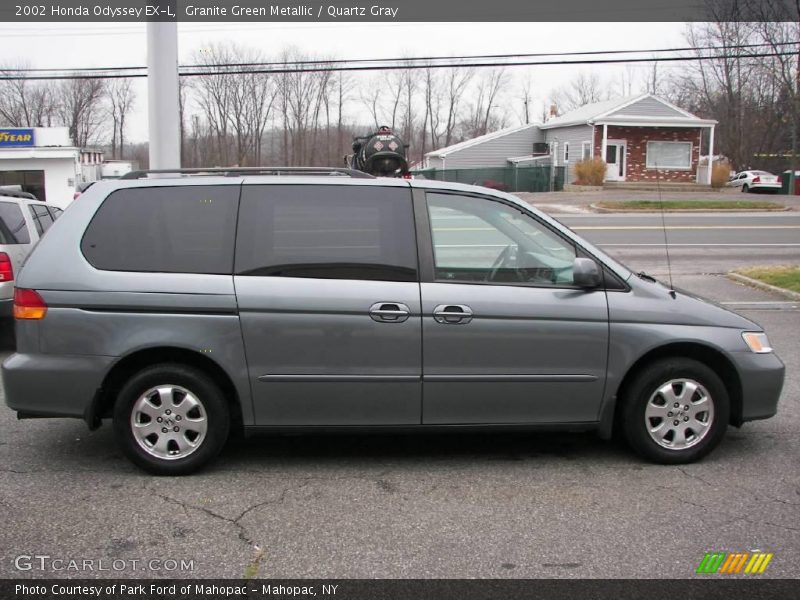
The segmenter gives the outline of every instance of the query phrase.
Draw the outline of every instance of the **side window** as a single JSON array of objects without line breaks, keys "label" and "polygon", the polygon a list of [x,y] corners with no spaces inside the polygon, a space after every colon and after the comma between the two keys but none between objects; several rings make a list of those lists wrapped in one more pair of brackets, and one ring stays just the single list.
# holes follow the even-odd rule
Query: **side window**
[{"label": "side window", "polygon": [[94,267],[105,270],[150,272],[224,274],[232,273],[234,242],[239,186],[194,185],[173,187],[148,187],[121,189],[109,195],[98,210],[85,232],[81,244],[82,253]]},{"label": "side window", "polygon": [[417,281],[416,244],[410,191],[406,188],[366,186],[314,185],[301,186],[281,185],[248,185],[243,187],[237,243],[235,270],[238,275],[397,281]]},{"label": "side window", "polygon": [[575,246],[520,210],[499,202],[481,198],[429,192],[427,199],[433,244],[434,280],[447,282],[488,283],[500,284],[517,283],[539,286],[571,286],[573,282],[572,270],[576,252]]},{"label": "side window", "polygon": [[53,223],[53,219],[46,206],[42,205],[29,204],[28,207],[38,233],[40,237],[46,232]]},{"label": "side window", "polygon": [[18,204],[11,202],[4,202],[0,201],[0,243],[5,244],[27,244],[31,242],[30,237],[22,211]]},{"label": "side window", "polygon": [[62,215],[63,211],[62,209],[55,207],[51,206],[49,207],[48,207],[52,216],[53,222],[57,219]]},{"label": "side window", "polygon": [[569,144],[570,143],[566,142],[564,143],[563,158],[564,162],[567,163],[569,162]]}]

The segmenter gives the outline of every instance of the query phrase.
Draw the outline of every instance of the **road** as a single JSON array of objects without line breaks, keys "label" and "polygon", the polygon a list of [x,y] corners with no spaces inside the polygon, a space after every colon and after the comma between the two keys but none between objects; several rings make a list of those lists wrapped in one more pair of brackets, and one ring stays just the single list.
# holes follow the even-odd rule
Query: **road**
[{"label": "road", "polygon": [[706,273],[723,273],[743,265],[796,264],[800,261],[800,213],[763,213],[665,213],[663,217],[659,213],[636,214],[554,214],[557,219],[614,257],[634,268],[661,275],[666,273],[666,248],[668,248],[674,274]]},{"label": "road", "polygon": [[[0,404],[0,577],[151,576],[242,577],[246,572],[264,577],[419,577],[482,578],[575,577],[690,578],[706,552],[762,550],[775,553],[765,577],[796,577],[800,557],[800,306],[782,297],[738,285],[716,274],[732,266],[766,262],[800,262],[796,216],[666,215],[671,241],[693,244],[743,243],[747,246],[691,246],[672,248],[675,284],[718,301],[761,323],[787,366],[787,379],[778,417],[731,430],[719,448],[701,463],[674,468],[644,463],[621,445],[600,441],[593,434],[256,437],[229,447],[211,468],[191,478],[153,478],[135,469],[120,454],[109,425],[90,433],[79,421],[53,420],[16,421],[12,412]],[[659,269],[658,248],[631,244],[661,243],[660,215],[563,216],[559,217],[637,268]],[[17,556],[33,554],[84,560],[124,561],[122,571],[18,570]],[[142,570],[148,560],[193,560],[191,570]],[[754,246],[765,243],[796,244],[792,246]]]}]

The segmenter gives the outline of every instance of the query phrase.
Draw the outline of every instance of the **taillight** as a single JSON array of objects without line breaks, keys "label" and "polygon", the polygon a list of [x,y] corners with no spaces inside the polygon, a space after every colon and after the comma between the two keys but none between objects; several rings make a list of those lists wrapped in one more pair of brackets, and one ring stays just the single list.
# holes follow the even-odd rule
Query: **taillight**
[{"label": "taillight", "polygon": [[14,281],[13,266],[9,256],[4,252],[0,252],[0,282]]},{"label": "taillight", "polygon": [[752,183],[760,183],[760,176],[756,176],[753,180]]},{"label": "taillight", "polygon": [[776,181],[778,184],[782,184],[782,176],[777,176]]},{"label": "taillight", "polygon": [[73,200],[76,200],[81,194],[81,192],[76,191],[73,195]]},{"label": "taillight", "polygon": [[43,299],[35,290],[31,289],[15,288],[13,314],[16,319],[23,319],[36,320],[44,318],[47,312],[47,306]]}]

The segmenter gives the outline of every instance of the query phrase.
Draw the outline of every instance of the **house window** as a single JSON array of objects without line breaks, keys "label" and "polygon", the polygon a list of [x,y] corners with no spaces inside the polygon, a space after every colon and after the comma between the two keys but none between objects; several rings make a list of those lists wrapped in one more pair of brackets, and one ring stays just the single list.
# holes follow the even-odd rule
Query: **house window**
[{"label": "house window", "polygon": [[568,163],[569,161],[569,143],[565,141],[564,146],[563,157],[564,163]]},{"label": "house window", "polygon": [[692,142],[651,141],[647,143],[646,164],[647,168],[686,170],[691,169],[692,161]]},{"label": "house window", "polygon": [[582,144],[581,152],[582,156],[582,160],[587,160],[591,158],[592,153],[591,142],[585,140]]}]

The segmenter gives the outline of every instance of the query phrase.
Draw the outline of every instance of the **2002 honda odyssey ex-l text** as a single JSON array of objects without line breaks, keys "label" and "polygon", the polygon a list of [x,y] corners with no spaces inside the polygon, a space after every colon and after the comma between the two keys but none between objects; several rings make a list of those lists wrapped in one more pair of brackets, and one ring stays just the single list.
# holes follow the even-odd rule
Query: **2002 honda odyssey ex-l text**
[{"label": "2002 honda odyssey ex-l text", "polygon": [[18,278],[15,299],[18,348],[2,365],[7,404],[21,417],[78,417],[94,428],[110,417],[125,453],[139,466],[159,474],[192,472],[217,455],[231,432],[351,429],[427,430],[462,428],[595,429],[605,439],[617,428],[640,455],[659,463],[683,463],[701,458],[717,445],[728,426],[775,415],[785,370],[757,323],[630,271],[557,222],[510,195],[484,188],[430,181],[376,178],[336,169],[314,171],[268,170],[162,174],[141,172],[92,186],[57,222],[32,253]]}]

